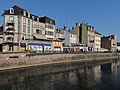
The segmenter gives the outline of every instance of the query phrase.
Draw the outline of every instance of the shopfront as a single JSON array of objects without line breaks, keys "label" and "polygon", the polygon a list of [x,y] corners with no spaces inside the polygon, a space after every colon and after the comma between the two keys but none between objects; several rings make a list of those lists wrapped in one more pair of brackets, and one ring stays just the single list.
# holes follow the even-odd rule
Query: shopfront
[{"label": "shopfront", "polygon": [[37,43],[28,43],[29,50],[31,51],[35,51],[37,53],[43,53],[52,51],[52,45],[50,44]]}]

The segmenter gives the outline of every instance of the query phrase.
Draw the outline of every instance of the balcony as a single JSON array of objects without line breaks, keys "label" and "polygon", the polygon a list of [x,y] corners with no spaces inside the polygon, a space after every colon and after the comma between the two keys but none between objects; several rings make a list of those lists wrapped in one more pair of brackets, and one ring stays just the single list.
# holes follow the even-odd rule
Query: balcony
[{"label": "balcony", "polygon": [[7,21],[7,25],[14,25],[14,21],[8,20]]},{"label": "balcony", "polygon": [[90,40],[89,43],[94,43],[94,40]]},{"label": "balcony", "polygon": [[14,30],[15,32],[14,28],[7,28],[6,31],[3,32],[7,35],[12,34],[10,35],[14,35]]},{"label": "balcony", "polygon": [[6,40],[6,42],[11,43],[14,41],[12,40]]},{"label": "balcony", "polygon": [[10,42],[8,43],[13,42],[13,37],[11,36],[6,38],[6,42]]}]

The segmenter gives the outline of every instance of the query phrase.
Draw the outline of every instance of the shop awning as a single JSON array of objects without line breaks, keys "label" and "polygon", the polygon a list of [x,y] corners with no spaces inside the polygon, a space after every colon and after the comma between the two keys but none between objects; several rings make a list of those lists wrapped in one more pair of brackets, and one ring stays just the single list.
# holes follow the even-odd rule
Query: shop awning
[{"label": "shop awning", "polygon": [[33,45],[44,46],[51,46],[51,44],[47,44],[39,43],[28,43],[28,45]]}]

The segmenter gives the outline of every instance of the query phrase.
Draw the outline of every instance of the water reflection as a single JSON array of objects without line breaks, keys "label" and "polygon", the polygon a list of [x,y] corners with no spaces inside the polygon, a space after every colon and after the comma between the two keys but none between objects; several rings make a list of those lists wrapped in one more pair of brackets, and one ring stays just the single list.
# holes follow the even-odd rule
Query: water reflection
[{"label": "water reflection", "polygon": [[[79,68],[75,65],[77,64],[72,65],[73,67],[74,65],[74,69],[71,69],[71,64],[66,67],[63,68],[67,68],[68,69],[67,70],[60,69],[59,72],[51,72],[43,74],[40,73],[44,70],[40,68],[39,68],[27,70],[9,71],[7,72],[0,72],[0,90],[120,90],[120,85],[119,87],[120,79],[120,75],[119,62],[111,62],[113,63],[100,64],[94,65],[96,64],[86,65],[84,66]],[[56,67],[54,66],[50,67],[53,68],[55,70]],[[69,70],[68,67],[70,68]],[[62,67],[61,65],[60,67]],[[57,68],[58,70],[58,67]],[[48,71],[48,68],[47,69]]]}]

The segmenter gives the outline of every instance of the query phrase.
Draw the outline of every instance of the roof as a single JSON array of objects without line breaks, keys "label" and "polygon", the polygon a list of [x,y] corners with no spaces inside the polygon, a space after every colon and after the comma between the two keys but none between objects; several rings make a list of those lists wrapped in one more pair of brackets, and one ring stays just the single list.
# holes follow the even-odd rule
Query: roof
[{"label": "roof", "polygon": [[[46,16],[42,17],[40,17],[40,22],[47,23],[55,25],[55,20],[52,19]],[[52,21],[52,22],[51,23],[51,21]]]},{"label": "roof", "polygon": [[27,14],[28,16],[28,11],[30,14],[30,19],[34,19],[32,17],[33,15],[35,19],[38,18],[39,18],[41,17],[33,14],[29,11],[27,10],[16,5],[12,7],[14,9],[14,13],[12,14],[10,13],[10,9],[4,11],[3,15],[22,15],[23,17],[23,12],[26,11],[26,16],[28,19]]},{"label": "roof", "polygon": [[95,31],[95,34],[97,34],[101,35],[99,32]]},{"label": "roof", "polygon": [[[38,16],[33,14],[29,11],[16,5],[15,4],[12,8],[14,9],[14,13],[12,14],[10,13],[10,9],[6,10],[3,11],[5,12],[1,15],[19,15],[23,16],[23,15],[24,11],[26,12],[26,16],[23,17],[25,17],[29,18],[33,20],[37,21],[37,18],[39,18],[39,22],[43,22],[46,23],[44,22],[50,23],[51,19],[52,20],[52,24],[56,25],[55,24],[55,20],[52,19],[46,16],[42,17]],[[30,13],[30,17],[28,17],[28,11]],[[34,15],[34,20],[33,18]]]}]

